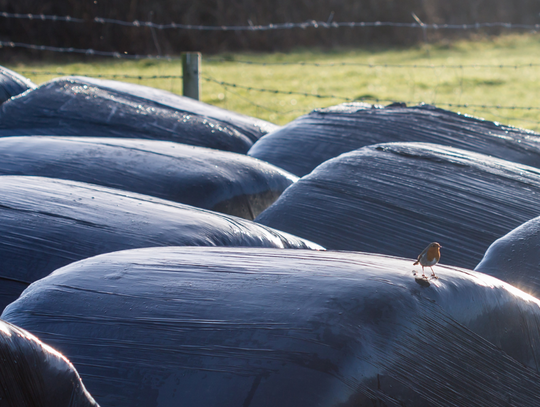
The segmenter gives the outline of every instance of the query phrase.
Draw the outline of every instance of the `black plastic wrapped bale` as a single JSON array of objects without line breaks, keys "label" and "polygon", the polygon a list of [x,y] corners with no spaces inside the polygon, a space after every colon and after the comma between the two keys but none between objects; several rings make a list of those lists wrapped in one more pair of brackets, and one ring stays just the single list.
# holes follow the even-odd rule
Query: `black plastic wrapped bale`
[{"label": "black plastic wrapped bale", "polygon": [[279,127],[270,123],[224,110],[192,99],[149,87],[121,82],[80,77],[63,77],[47,82],[36,89],[2,104],[0,108],[0,136],[29,135],[54,135],[108,137],[122,137],[164,140],[242,153],[246,153],[254,142],[264,134]]},{"label": "black plastic wrapped bale", "polygon": [[273,249],[180,247],[139,249],[106,254],[68,265],[30,286],[19,299],[7,307],[1,317],[38,335],[69,357],[97,402],[104,406],[127,407],[174,406],[256,407],[371,406],[403,407],[464,406],[489,407],[537,407],[540,396],[540,302],[517,289],[490,276],[464,269],[436,266],[438,279],[414,279],[410,260],[360,253]]},{"label": "black plastic wrapped bale", "polygon": [[28,332],[7,322],[0,320],[0,406],[5,407],[99,407],[91,396],[86,390],[77,372],[71,363],[61,354]]},{"label": "black plastic wrapped bale", "polygon": [[30,175],[81,181],[141,193],[245,218],[251,220],[275,201],[287,187],[296,181],[297,177],[270,164],[245,155],[164,141],[146,140],[75,137],[71,138],[27,136],[0,138],[0,175]]},{"label": "black plastic wrapped bale", "polygon": [[475,270],[491,275],[511,284],[536,297],[540,297],[540,216],[521,225],[495,241],[487,250],[481,262],[476,266]]},{"label": "black plastic wrapped bale", "polygon": [[493,241],[524,222],[540,214],[540,170],[535,168],[463,150],[426,143],[389,143],[365,147],[329,160],[288,188],[276,202],[256,218],[257,222],[312,240],[330,249],[355,250],[415,258],[429,243],[435,241],[442,244],[442,263],[473,269],[478,264],[487,248]]},{"label": "black plastic wrapped bale", "polygon": [[69,263],[95,255],[130,248],[161,246],[243,246],[322,249],[318,245],[247,220],[143,195],[78,182],[37,177],[11,176],[0,176],[0,310],[15,299],[32,282]]},{"label": "black plastic wrapped bale", "polygon": [[321,163],[340,154],[373,144],[389,142],[427,142],[451,146],[533,166],[540,167],[540,135],[531,131],[519,129],[425,105],[406,107],[402,104],[396,104],[385,107],[368,105],[361,103],[349,103],[315,111],[299,118],[262,138],[251,148],[248,154],[276,165],[301,177],[310,172]]},{"label": "black plastic wrapped bale", "polygon": [[10,70],[4,67],[0,66],[0,103],[2,103],[14,96],[16,96],[30,89],[36,88],[36,85],[26,78],[13,71]]}]

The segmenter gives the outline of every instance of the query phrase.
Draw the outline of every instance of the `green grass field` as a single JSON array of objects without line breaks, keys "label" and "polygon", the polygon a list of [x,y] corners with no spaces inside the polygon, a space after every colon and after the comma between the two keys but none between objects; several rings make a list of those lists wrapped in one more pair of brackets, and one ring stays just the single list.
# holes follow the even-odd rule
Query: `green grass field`
[{"label": "green grass field", "polygon": [[[202,70],[202,101],[279,124],[285,124],[313,109],[337,104],[350,100],[363,100],[370,103],[386,104],[392,101],[402,101],[408,104],[427,103],[506,124],[540,131],[540,37],[536,34],[523,34],[445,44],[431,44],[405,49],[368,49],[324,51],[305,50],[289,53],[203,55]],[[65,73],[93,76],[127,75],[144,76],[181,75],[181,61],[153,61],[98,60],[91,63],[13,63],[5,66],[23,74],[38,84]],[[178,94],[182,92],[182,79],[117,79],[164,89]],[[256,88],[330,96],[326,98],[250,90],[218,84],[212,80]],[[532,109],[499,109],[488,106],[532,107]],[[251,61],[268,65],[244,64],[239,61]],[[316,63],[322,66],[295,64],[299,62]],[[33,74],[28,71],[54,73],[46,75]]]}]

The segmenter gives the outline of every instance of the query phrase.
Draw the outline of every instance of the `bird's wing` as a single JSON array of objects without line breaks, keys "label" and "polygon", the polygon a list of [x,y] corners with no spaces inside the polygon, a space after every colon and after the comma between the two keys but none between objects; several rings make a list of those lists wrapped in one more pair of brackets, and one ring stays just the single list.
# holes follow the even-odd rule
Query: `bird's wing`
[{"label": "bird's wing", "polygon": [[428,250],[430,246],[426,247],[418,256],[417,259],[419,262],[422,257],[423,256],[425,255]]}]

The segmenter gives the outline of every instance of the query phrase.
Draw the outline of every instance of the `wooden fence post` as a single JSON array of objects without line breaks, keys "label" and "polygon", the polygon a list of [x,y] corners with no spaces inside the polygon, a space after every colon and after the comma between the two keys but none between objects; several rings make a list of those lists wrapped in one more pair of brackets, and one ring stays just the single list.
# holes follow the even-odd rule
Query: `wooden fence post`
[{"label": "wooden fence post", "polygon": [[201,53],[197,52],[191,52],[182,54],[183,84],[183,94],[184,96],[192,98],[196,100],[200,100],[200,76]]}]

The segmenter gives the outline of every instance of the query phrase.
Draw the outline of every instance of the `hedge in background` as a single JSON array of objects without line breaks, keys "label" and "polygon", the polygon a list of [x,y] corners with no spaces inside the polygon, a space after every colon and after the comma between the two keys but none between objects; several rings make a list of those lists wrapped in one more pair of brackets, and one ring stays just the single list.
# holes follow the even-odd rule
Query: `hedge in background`
[{"label": "hedge in background", "polygon": [[[0,10],[12,13],[66,15],[87,20],[86,24],[30,20],[3,19],[0,28],[0,40],[66,47],[72,47],[143,54],[177,54],[184,51],[216,52],[246,50],[275,51],[301,47],[365,46],[372,44],[412,44],[423,39],[421,29],[386,27],[364,28],[301,29],[255,32],[245,31],[237,32],[175,30],[156,30],[154,39],[149,27],[138,28],[93,23],[95,16],[129,21],[152,21],[156,23],[179,23],[197,25],[265,25],[270,23],[301,22],[309,20],[328,21],[331,15],[334,22],[355,21],[370,21],[413,22],[412,11],[425,23],[456,24],[483,22],[503,22],[536,24],[540,8],[540,3],[534,0],[433,0],[428,2],[420,0],[239,0],[200,0],[195,2],[184,0],[163,0],[156,2],[137,0],[67,0],[62,2],[51,0],[0,0]],[[470,35],[472,31],[450,31],[428,31],[428,39],[447,38],[455,36]],[[501,29],[494,29],[483,33],[497,34]]]}]

